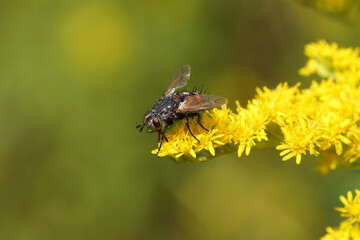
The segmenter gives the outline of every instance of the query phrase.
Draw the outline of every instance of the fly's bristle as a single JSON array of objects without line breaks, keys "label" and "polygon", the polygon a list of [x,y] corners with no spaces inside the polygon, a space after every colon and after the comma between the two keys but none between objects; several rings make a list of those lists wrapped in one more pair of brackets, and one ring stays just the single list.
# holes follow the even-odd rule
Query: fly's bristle
[{"label": "fly's bristle", "polygon": [[204,88],[204,85],[199,86],[201,87],[197,86],[194,86],[193,91],[194,92],[196,92],[200,94],[206,94],[208,92],[208,88]]},{"label": "fly's bristle", "polygon": [[156,100],[153,104],[151,108],[155,108],[154,107],[159,101],[159,99],[156,99]]}]

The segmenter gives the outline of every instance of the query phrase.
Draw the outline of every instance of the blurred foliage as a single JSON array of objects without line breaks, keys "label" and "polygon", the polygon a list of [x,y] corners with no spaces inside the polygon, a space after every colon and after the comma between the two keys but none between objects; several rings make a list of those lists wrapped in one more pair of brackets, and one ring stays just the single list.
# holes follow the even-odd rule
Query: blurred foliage
[{"label": "blurred foliage", "polygon": [[290,84],[298,82],[297,70],[306,62],[302,52],[305,44],[320,38],[337,42],[341,45],[358,46],[359,28],[297,3],[279,0],[231,1],[211,1],[197,0],[176,1],[154,0],[149,1],[21,0],[3,0],[0,4],[0,197],[0,239],[243,239],[314,239],[324,235],[325,227],[339,222],[337,214],[331,209],[338,204],[338,195],[352,189],[360,179],[357,171],[336,171],[325,177],[315,174],[310,163],[298,166],[291,162],[283,163],[275,151],[255,151],[251,158],[238,159],[234,156],[222,157],[210,163],[178,165],[167,159],[159,159],[149,153],[156,145],[157,136],[138,133],[134,126],[142,120],[143,114],[161,94],[175,71],[184,64],[191,64],[193,69],[188,88],[204,84],[212,93],[228,97],[231,104],[238,98],[243,106],[255,94],[255,86],[274,86],[287,80]]},{"label": "blurred foliage", "polygon": [[338,20],[353,24],[359,26],[360,24],[360,2],[357,0],[293,0],[299,2],[314,8],[320,12],[323,12],[328,14],[333,17],[337,18]]},{"label": "blurred foliage", "polygon": [[96,2],[83,6],[69,14],[60,28],[60,35],[59,39],[63,42],[63,49],[68,52],[70,60],[80,68],[90,73],[107,72],[114,72],[118,66],[128,59],[133,50],[135,40],[131,31],[129,24],[118,6],[112,3],[100,2]]}]

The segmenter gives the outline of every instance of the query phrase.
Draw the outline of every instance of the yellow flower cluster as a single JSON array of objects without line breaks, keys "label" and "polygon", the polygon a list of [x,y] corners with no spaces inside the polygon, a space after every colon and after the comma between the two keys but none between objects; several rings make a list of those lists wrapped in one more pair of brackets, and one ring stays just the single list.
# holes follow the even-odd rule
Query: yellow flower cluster
[{"label": "yellow flower cluster", "polygon": [[[191,130],[200,142],[193,138],[190,133],[186,128],[184,121],[181,124],[174,127],[173,131],[167,134],[168,142],[163,143],[159,156],[169,156],[173,158],[177,161],[198,161],[207,160],[209,156],[215,156],[215,147],[221,154],[221,151],[227,152],[233,147],[224,145],[239,144],[238,151],[239,158],[245,150],[248,156],[251,148],[255,143],[255,141],[267,140],[265,129],[267,116],[260,117],[263,113],[259,112],[259,108],[251,108],[245,109],[240,107],[238,102],[237,114],[224,106],[222,109],[214,109],[203,114],[201,122],[209,132],[205,131],[202,127],[194,122],[191,126]],[[202,150],[208,151],[211,155],[207,156]],[[151,152],[157,154],[157,148]],[[203,156],[196,155],[201,151]],[[223,148],[218,150],[221,146]]]},{"label": "yellow flower cluster", "polygon": [[[345,48],[339,48],[336,43],[328,44],[324,40],[305,46],[305,53],[309,58],[305,67],[300,70],[300,74],[307,76],[314,73],[325,78],[319,82],[313,81],[308,89],[299,89],[300,84],[291,87],[286,83],[281,83],[274,89],[257,89],[257,96],[249,102],[246,108],[242,108],[237,101],[236,113],[226,108],[209,110],[202,116],[202,124],[211,131],[207,132],[194,121],[190,126],[192,131],[200,141],[200,144],[190,135],[183,122],[166,135],[169,141],[164,143],[158,156],[171,156],[176,162],[191,161],[197,162],[207,160],[215,156],[237,150],[239,158],[244,152],[248,156],[252,147],[259,144],[275,145],[284,161],[294,157],[299,165],[303,155],[308,154],[318,156],[320,152],[322,156],[333,149],[339,158],[334,158],[330,161],[320,160],[321,166],[318,170],[325,173],[339,165],[345,165],[353,163],[360,157],[360,92],[359,84],[360,80],[360,64],[359,49]],[[157,153],[156,148],[153,153]]]},{"label": "yellow flower cluster", "polygon": [[322,77],[328,78],[329,77],[335,77],[337,74],[347,72],[353,70],[359,70],[360,65],[359,52],[358,48],[354,49],[350,48],[339,48],[337,44],[335,43],[328,44],[325,40],[321,40],[315,43],[311,43],[305,46],[305,54],[309,59],[306,66],[299,71],[300,75],[308,76],[311,74],[315,73]]},{"label": "yellow flower cluster", "polygon": [[342,222],[338,228],[326,227],[327,234],[320,239],[323,240],[360,240],[360,229],[359,225],[360,221],[360,191],[355,189],[355,197],[353,197],[352,191],[348,191],[347,198],[343,196],[340,196],[340,200],[345,206],[341,208],[334,208],[338,211],[341,212],[341,216],[348,218]]},{"label": "yellow flower cluster", "polygon": [[342,13],[350,11],[351,9],[356,7],[356,0],[296,0],[296,1],[304,3],[304,4],[312,6],[320,10],[331,13]]},{"label": "yellow flower cluster", "polygon": [[340,12],[344,12],[349,10],[353,5],[355,1],[353,0],[315,0],[315,6],[320,9],[329,12],[335,12],[333,13]]}]

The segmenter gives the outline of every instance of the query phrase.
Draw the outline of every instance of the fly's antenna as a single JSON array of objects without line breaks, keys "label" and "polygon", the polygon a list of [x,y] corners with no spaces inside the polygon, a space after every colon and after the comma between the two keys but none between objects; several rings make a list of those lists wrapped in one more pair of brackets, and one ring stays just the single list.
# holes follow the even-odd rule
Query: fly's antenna
[{"label": "fly's antenna", "polygon": [[141,133],[145,125],[145,123],[142,124],[136,126],[136,128],[142,127],[140,129],[140,131]]}]

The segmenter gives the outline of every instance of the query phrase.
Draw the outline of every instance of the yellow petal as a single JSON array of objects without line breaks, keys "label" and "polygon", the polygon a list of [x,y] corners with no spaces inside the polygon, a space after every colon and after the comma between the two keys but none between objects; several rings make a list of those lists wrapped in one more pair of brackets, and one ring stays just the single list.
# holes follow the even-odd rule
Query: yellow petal
[{"label": "yellow petal", "polygon": [[246,156],[249,156],[251,148],[251,142],[249,142],[246,147],[246,151],[245,152]]},{"label": "yellow petal", "polygon": [[335,149],[338,156],[340,156],[341,155],[343,150],[342,145],[343,144],[339,141],[336,141],[335,144]]},{"label": "yellow petal", "polygon": [[194,150],[193,149],[189,149],[191,150],[189,151],[192,157],[195,158],[196,158],[196,154]]},{"label": "yellow petal", "polygon": [[292,152],[288,154],[282,158],[283,161],[287,161],[288,160],[294,156],[294,155]]},{"label": "yellow petal", "polygon": [[212,156],[215,156],[215,151],[211,143],[210,143],[208,148],[210,153],[211,153]]},{"label": "yellow petal", "polygon": [[240,144],[238,150],[238,157],[240,158],[241,157],[243,152],[244,152],[245,148],[245,145],[244,144]]},{"label": "yellow petal", "polygon": [[288,149],[287,149],[285,150],[281,152],[280,151],[280,156],[283,156],[289,153],[290,152],[292,151]]},{"label": "yellow petal", "polygon": [[299,165],[301,162],[301,158],[302,156],[299,152],[296,156],[296,163]]},{"label": "yellow petal", "polygon": [[348,206],[348,202],[346,198],[345,197],[341,195],[339,198],[340,200],[344,205],[344,206]]}]

